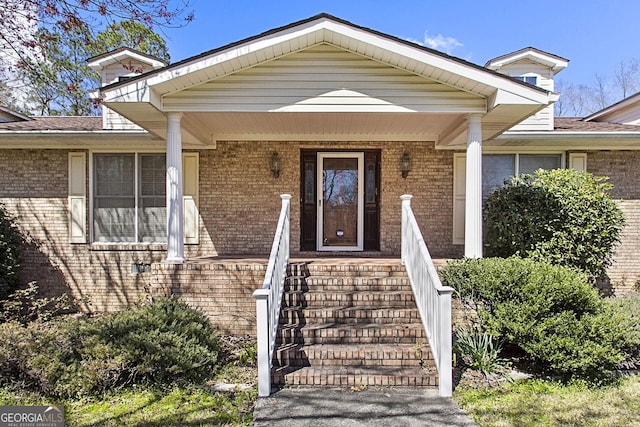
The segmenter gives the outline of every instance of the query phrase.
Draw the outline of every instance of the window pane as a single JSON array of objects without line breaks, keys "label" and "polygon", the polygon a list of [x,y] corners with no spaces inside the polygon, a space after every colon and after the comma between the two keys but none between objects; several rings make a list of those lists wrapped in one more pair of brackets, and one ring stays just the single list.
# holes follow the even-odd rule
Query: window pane
[{"label": "window pane", "polygon": [[139,229],[141,242],[166,242],[166,229],[167,225],[166,212],[166,197],[152,197],[146,196],[140,198],[140,216]]},{"label": "window pane", "polygon": [[140,154],[140,194],[144,196],[145,195],[164,196],[166,193],[166,156],[163,154]]},{"label": "window pane", "polygon": [[94,154],[94,237],[97,242],[130,242],[135,241],[135,184],[134,180],[135,158],[134,154]]},{"label": "window pane", "polygon": [[135,158],[133,154],[96,154],[94,158],[95,182],[95,192],[96,196],[134,196],[134,168]]},{"label": "window pane", "polygon": [[105,197],[94,199],[94,240],[100,242],[135,242],[135,198],[131,197]]},{"label": "window pane", "polygon": [[166,158],[165,154],[140,154],[140,171],[139,224],[140,242],[166,242],[166,174]]},{"label": "window pane", "polygon": [[561,168],[561,154],[521,154],[519,157],[519,174],[531,174],[540,169],[549,170]]},{"label": "window pane", "polygon": [[484,201],[491,193],[504,184],[504,181],[510,179],[515,173],[515,155],[483,155],[482,166],[482,196]]}]

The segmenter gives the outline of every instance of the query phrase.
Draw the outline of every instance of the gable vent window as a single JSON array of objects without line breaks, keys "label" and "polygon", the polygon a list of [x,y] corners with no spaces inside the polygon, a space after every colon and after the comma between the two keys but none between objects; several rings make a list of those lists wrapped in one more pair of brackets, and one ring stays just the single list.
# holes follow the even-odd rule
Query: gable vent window
[{"label": "gable vent window", "polygon": [[166,243],[166,186],[165,182],[166,166],[166,155],[154,153],[135,154],[131,153],[94,153],[93,224],[94,241],[116,243],[122,242],[133,243],[145,242],[152,243]]},{"label": "gable vent window", "polygon": [[537,77],[535,76],[514,76],[515,79],[519,80],[532,85],[537,85]]}]

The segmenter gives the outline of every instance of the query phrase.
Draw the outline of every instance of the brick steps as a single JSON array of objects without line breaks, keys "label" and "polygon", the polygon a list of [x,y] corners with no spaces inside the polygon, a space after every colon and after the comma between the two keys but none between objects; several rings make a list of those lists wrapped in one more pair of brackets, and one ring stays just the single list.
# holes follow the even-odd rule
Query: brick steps
[{"label": "brick steps", "polygon": [[346,290],[340,290],[330,291],[324,290],[322,291],[309,291],[304,294],[304,300],[309,305],[320,305],[324,307],[353,306],[391,306],[404,308],[413,303],[414,299],[412,291],[388,291],[382,292]]},{"label": "brick steps", "polygon": [[325,263],[294,264],[289,268],[290,276],[286,281],[277,339],[277,346],[272,374],[274,385],[378,386],[437,386],[437,375],[408,279],[404,267],[394,260],[389,262],[360,263],[348,264],[343,261],[335,264]]},{"label": "brick steps", "polygon": [[391,323],[393,324],[404,319],[410,322],[417,320],[419,321],[419,313],[414,309],[391,307],[363,306],[347,306],[343,307],[311,308],[302,308],[298,310],[298,314],[305,320],[307,325],[317,323],[321,323],[366,324],[374,323],[382,324]]},{"label": "brick steps", "polygon": [[301,367],[313,365],[318,366],[403,366],[409,367],[434,366],[433,356],[428,349],[420,348],[413,344],[355,344],[350,346],[326,344],[313,344],[309,345],[297,344],[282,346],[278,349],[278,359],[283,366],[296,366]]},{"label": "brick steps", "polygon": [[309,344],[340,344],[377,343],[381,344],[398,343],[413,343],[426,340],[426,336],[422,327],[414,325],[382,324],[372,323],[366,324],[318,323],[302,326],[294,324],[281,325],[278,334],[279,339],[276,343],[281,344],[295,342]]},{"label": "brick steps", "polygon": [[330,386],[391,386],[424,387],[437,387],[438,379],[435,369],[426,369],[414,367],[394,367],[382,366],[362,367],[340,366],[315,366],[302,368],[288,367],[274,368],[272,376],[275,385],[307,385]]}]

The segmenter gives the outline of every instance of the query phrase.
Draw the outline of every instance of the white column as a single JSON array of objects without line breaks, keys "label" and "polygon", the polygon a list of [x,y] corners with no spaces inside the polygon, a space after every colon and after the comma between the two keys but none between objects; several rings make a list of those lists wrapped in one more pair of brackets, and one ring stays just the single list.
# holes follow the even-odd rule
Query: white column
[{"label": "white column", "polygon": [[165,262],[170,263],[180,263],[184,262],[184,238],[183,203],[182,160],[181,121],[182,113],[169,113],[167,114],[166,165],[167,169],[166,178],[167,231],[167,257]]},{"label": "white column", "polygon": [[468,119],[466,162],[466,188],[465,211],[465,257],[472,258],[482,258],[482,147],[481,114],[470,114]]}]

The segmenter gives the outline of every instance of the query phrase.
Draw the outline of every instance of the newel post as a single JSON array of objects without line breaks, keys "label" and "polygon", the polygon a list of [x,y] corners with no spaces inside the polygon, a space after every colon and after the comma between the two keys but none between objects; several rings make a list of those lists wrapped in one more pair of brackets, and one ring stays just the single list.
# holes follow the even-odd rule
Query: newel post
[{"label": "newel post", "polygon": [[407,256],[407,238],[408,216],[408,212],[410,208],[411,204],[412,195],[405,194],[400,197],[402,201],[401,238],[401,260],[403,264],[406,262]]},{"label": "newel post", "polygon": [[269,338],[270,334],[269,319],[269,289],[257,289],[253,294],[256,301],[257,351],[258,383],[258,395],[265,398],[271,394],[271,369],[269,357]]},{"label": "newel post", "polygon": [[438,294],[438,307],[439,319],[438,324],[439,328],[438,333],[440,346],[437,357],[438,357],[439,393],[440,397],[451,397],[453,388],[452,362],[452,333],[451,310],[451,302],[454,289],[448,286],[444,286],[437,290]]}]

